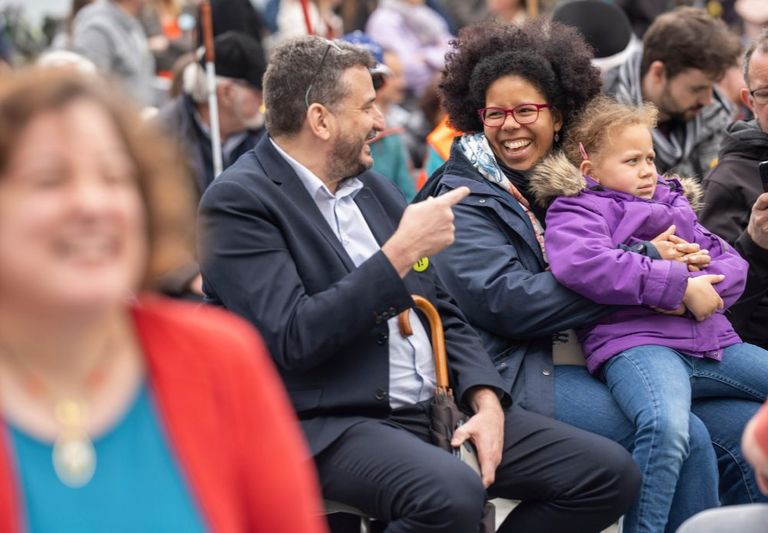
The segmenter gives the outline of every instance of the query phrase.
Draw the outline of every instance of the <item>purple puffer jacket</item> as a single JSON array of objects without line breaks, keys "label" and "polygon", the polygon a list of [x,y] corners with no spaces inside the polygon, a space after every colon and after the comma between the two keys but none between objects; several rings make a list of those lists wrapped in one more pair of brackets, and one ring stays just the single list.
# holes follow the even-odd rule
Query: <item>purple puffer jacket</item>
[{"label": "purple puffer jacket", "polygon": [[[558,196],[548,209],[546,219],[545,247],[552,272],[559,282],[574,291],[598,303],[626,306],[590,327],[577,332],[582,343],[589,371],[596,374],[604,362],[626,349],[642,345],[659,345],[669,347],[691,356],[721,360],[723,348],[741,341],[722,311],[699,323],[688,313],[682,316],[672,316],[656,312],[651,308],[674,309],[681,305],[688,277],[706,274],[725,274],[725,279],[714,286],[728,307],[738,299],[744,288],[748,265],[732,247],[699,224],[679,180],[660,178],[652,200],[644,200],[631,195],[605,189],[589,178],[585,178],[562,156],[554,156],[539,165],[531,179],[532,190],[540,202]],[[684,263],[657,259],[621,249],[620,244],[630,246],[653,239],[674,223],[676,234],[687,241],[696,243],[710,251],[711,265],[699,273],[689,273]]]}]

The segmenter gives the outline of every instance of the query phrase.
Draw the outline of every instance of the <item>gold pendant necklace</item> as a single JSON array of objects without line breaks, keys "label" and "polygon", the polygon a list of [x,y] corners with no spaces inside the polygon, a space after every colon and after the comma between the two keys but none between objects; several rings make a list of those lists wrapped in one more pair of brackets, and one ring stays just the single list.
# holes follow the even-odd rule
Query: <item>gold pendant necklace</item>
[{"label": "gold pendant necklace", "polygon": [[[52,453],[52,463],[55,474],[62,483],[71,488],[80,488],[89,483],[94,476],[97,464],[96,451],[88,431],[88,412],[87,403],[81,399],[69,397],[57,400],[53,405],[55,419],[60,428],[53,444]],[[51,401],[57,394],[39,377],[34,374],[16,354],[0,342],[0,353],[4,353],[8,361],[12,363],[21,379],[23,388],[30,397],[40,402]],[[113,344],[110,337],[100,359],[82,380],[81,387],[85,396],[103,386],[109,365],[114,358],[115,351],[110,349]]]},{"label": "gold pendant necklace", "polygon": [[55,406],[55,416],[61,427],[60,431],[54,442],[52,453],[52,460],[55,473],[61,482],[65,485],[72,488],[80,488],[87,484],[92,478],[95,472],[97,461],[95,449],[86,429],[87,411],[85,404],[72,400],[61,400]]}]

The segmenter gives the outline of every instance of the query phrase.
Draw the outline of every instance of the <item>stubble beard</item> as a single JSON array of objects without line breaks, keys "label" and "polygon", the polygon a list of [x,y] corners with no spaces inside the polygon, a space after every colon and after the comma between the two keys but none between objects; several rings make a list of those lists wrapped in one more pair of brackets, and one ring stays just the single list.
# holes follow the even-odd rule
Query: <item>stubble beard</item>
[{"label": "stubble beard", "polygon": [[363,148],[365,144],[365,140],[350,140],[342,136],[337,140],[331,153],[328,165],[328,175],[340,185],[347,181],[356,177],[371,167],[371,164],[366,163],[361,160]]}]

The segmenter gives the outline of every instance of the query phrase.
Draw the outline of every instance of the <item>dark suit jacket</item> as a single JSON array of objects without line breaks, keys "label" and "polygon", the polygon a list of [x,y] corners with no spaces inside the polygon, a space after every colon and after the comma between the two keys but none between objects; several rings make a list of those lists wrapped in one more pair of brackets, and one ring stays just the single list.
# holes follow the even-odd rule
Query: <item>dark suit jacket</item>
[{"label": "dark suit jacket", "polygon": [[[252,151],[243,156],[212,183],[202,198],[199,216],[200,255],[206,298],[247,318],[261,331],[283,378],[314,454],[323,450],[352,425],[366,418],[385,418],[389,413],[388,383],[389,375],[387,320],[412,305],[410,294],[422,294],[437,306],[443,320],[453,389],[466,408],[466,391],[475,386],[495,387],[505,403],[509,402],[502,382],[476,335],[440,285],[431,265],[423,274],[412,271],[402,280],[381,250],[356,268],[294,171],[264,136]],[[355,199],[379,244],[383,244],[395,230],[406,204],[402,196],[386,178],[367,172],[359,177],[364,185]]]}]

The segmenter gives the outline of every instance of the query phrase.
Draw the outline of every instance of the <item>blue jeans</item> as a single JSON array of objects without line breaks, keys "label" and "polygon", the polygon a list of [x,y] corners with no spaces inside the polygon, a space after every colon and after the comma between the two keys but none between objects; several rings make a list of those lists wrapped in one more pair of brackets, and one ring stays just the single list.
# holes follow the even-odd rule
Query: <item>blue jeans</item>
[{"label": "blue jeans", "polygon": [[[559,420],[614,440],[631,452],[634,447],[634,427],[621,410],[605,384],[591,376],[584,366],[555,366],[555,416]],[[718,506],[717,479],[717,463],[707,427],[697,416],[690,416],[689,423],[690,444],[688,456],[683,463],[669,516],[667,531],[673,532],[688,518],[701,511]],[[633,531],[625,519],[624,532],[629,533]],[[713,405],[712,414],[715,415],[715,403],[722,404],[726,402],[712,400]],[[754,415],[760,404],[755,403]],[[740,428],[735,438],[740,438]]]},{"label": "blue jeans", "polygon": [[756,413],[762,403],[751,400],[720,398],[694,399],[692,412],[702,420],[709,431],[718,461],[720,479],[719,488],[721,505],[737,505],[753,503],[768,503],[768,496],[762,494],[757,486],[754,470],[741,454],[741,435],[746,424]]},{"label": "blue jeans", "polygon": [[681,469],[690,452],[689,425],[692,398],[726,397],[762,400],[768,393],[768,353],[757,347],[743,343],[725,348],[722,362],[685,356],[669,348],[658,346],[641,346],[627,350],[611,358],[604,367],[604,376],[609,389],[627,418],[635,422],[635,440],[633,455],[644,476],[639,499],[625,518],[625,527],[630,531],[657,532],[663,530],[667,524]]}]

